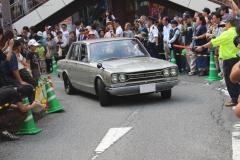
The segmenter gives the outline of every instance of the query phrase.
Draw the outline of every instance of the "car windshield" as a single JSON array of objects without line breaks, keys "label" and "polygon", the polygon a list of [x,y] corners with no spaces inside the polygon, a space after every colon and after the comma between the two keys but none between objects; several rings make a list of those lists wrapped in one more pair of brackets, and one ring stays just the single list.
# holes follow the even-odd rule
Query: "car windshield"
[{"label": "car windshield", "polygon": [[139,57],[144,57],[148,56],[148,54],[144,48],[140,45],[138,41],[133,39],[128,39],[130,40],[124,40],[112,41],[96,43],[90,45],[90,57],[91,61],[104,61],[116,59],[130,58]]}]

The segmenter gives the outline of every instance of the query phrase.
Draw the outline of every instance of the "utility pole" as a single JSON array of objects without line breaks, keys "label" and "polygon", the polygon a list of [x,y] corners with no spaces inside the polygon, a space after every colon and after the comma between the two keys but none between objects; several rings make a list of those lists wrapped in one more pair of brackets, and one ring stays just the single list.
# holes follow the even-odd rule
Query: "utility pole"
[{"label": "utility pole", "polygon": [[11,14],[10,5],[10,1],[8,0],[1,0],[2,4],[2,11],[3,25],[3,29],[12,29],[12,23]]}]

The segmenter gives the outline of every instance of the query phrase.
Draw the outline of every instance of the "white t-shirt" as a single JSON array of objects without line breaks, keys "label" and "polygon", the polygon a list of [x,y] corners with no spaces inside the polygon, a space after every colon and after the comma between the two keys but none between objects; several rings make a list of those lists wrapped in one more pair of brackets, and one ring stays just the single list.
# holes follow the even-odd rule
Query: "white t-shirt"
[{"label": "white t-shirt", "polygon": [[67,30],[62,32],[63,34],[63,38],[64,36],[66,40],[69,41],[69,33]]},{"label": "white t-shirt", "polygon": [[156,39],[158,36],[158,32],[159,32],[157,27],[153,25],[152,25],[149,30],[149,32],[148,37],[149,35],[148,41],[151,43],[155,43],[156,41],[155,37]]},{"label": "white t-shirt", "polygon": [[18,66],[19,71],[20,70],[24,68],[25,68],[23,64],[22,63],[22,62],[26,62],[26,60],[20,53],[18,56],[17,54]]},{"label": "white t-shirt", "polygon": [[77,41],[78,41],[80,33],[79,29],[76,28],[75,34],[76,32]]},{"label": "white t-shirt", "polygon": [[169,40],[169,38],[170,32],[172,28],[170,24],[168,24],[168,25],[163,27],[163,38],[164,42],[168,42]]},{"label": "white t-shirt", "polygon": [[119,26],[118,28],[117,26],[116,33],[117,37],[123,37],[123,30],[121,26]]}]

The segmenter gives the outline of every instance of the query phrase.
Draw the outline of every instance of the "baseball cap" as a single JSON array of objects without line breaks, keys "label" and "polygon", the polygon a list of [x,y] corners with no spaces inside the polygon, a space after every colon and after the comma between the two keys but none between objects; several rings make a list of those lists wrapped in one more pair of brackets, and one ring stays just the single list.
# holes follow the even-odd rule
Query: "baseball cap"
[{"label": "baseball cap", "polygon": [[236,21],[237,20],[236,17],[232,16],[233,15],[228,15],[225,19],[221,21],[221,24],[224,24],[229,23],[234,24]]},{"label": "baseball cap", "polygon": [[28,43],[28,46],[39,46],[40,45],[35,39],[31,39]]}]

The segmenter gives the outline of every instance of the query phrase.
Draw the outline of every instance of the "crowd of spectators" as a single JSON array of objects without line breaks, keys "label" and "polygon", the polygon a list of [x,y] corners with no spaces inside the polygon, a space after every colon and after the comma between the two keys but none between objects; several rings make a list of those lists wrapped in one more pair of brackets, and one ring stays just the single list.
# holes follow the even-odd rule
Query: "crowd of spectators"
[{"label": "crowd of spectators", "polygon": [[[50,74],[53,70],[53,59],[59,60],[65,58],[71,44],[79,41],[104,38],[116,38],[120,37],[135,38],[139,39],[147,49],[150,55],[155,58],[164,59],[170,61],[171,58],[176,57],[176,62],[179,68],[179,72],[187,72],[189,76],[199,75],[200,76],[207,76],[209,69],[209,54],[211,49],[214,52],[217,69],[219,76],[222,76],[225,80],[227,88],[232,99],[224,104],[227,106],[234,106],[238,103],[239,89],[239,85],[230,81],[230,73],[233,67],[239,60],[237,54],[240,50],[240,29],[238,21],[240,11],[234,1],[228,0],[233,13],[228,12],[230,8],[226,6],[222,6],[211,12],[210,8],[204,8],[200,14],[199,12],[193,13],[187,11],[180,15],[173,17],[166,16],[158,18],[143,15],[132,23],[126,23],[123,28],[118,18],[112,13],[107,10],[105,24],[101,25],[95,22],[91,25],[85,25],[83,21],[76,22],[74,29],[70,30],[65,23],[52,26],[46,24],[43,30],[37,30],[33,27],[24,26],[20,32],[16,30],[6,30],[0,29],[0,134],[4,137],[12,139],[17,139],[11,127],[15,130],[20,122],[25,118],[26,111],[36,106],[40,106],[40,103],[34,101],[34,89],[37,85],[41,74]],[[32,105],[26,106],[22,104],[21,98],[28,97]],[[187,53],[183,55],[181,49],[176,45],[185,47]],[[5,116],[10,114],[12,116]]]}]

